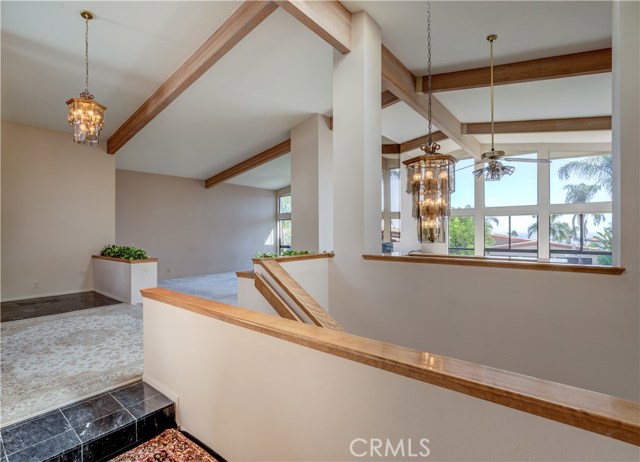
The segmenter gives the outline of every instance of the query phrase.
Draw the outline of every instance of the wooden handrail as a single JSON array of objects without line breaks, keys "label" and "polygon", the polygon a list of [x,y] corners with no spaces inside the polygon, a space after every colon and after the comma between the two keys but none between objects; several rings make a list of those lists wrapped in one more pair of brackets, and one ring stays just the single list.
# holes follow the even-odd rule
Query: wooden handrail
[{"label": "wooden handrail", "polygon": [[330,329],[322,329],[304,323],[295,323],[262,313],[160,288],[141,290],[143,297],[164,303],[333,355],[471,396],[640,446],[640,404],[630,401],[562,384],[556,383],[399,346]]},{"label": "wooden handrail", "polygon": [[339,323],[324,310],[312,296],[284,269],[276,259],[258,259],[256,263],[260,265],[274,281],[293,301],[309,318],[314,325],[336,330],[343,330]]},{"label": "wooden handrail", "polygon": [[255,287],[260,293],[281,317],[287,319],[299,322],[303,322],[300,318],[274,290],[260,274],[254,274],[254,283]]},{"label": "wooden handrail", "polygon": [[262,258],[253,258],[252,261],[255,264],[262,260],[274,260],[283,263],[294,261],[307,260],[329,258],[334,258],[336,254],[332,253],[320,253],[318,254],[295,255],[289,256],[270,257]]},{"label": "wooden handrail", "polygon": [[406,256],[400,255],[363,255],[363,259],[368,260],[399,262],[434,264],[456,265],[461,266],[476,266],[497,268],[521,269],[532,270],[596,274],[615,275],[621,275],[626,269],[622,267],[614,267],[591,265],[581,265],[520,260],[509,260],[497,257],[464,256],[436,255],[423,254],[421,255],[414,254]]}]

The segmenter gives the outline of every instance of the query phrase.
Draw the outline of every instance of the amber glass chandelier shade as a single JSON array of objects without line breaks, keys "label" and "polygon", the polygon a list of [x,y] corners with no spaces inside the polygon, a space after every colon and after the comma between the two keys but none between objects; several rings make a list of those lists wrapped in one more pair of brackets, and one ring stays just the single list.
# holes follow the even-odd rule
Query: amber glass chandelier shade
[{"label": "amber glass chandelier shade", "polygon": [[100,134],[104,126],[104,111],[108,108],[91,99],[79,98],[73,98],[67,101],[68,111],[68,122],[73,128],[73,139],[75,143],[82,144],[87,144],[91,146],[97,146],[99,143]]},{"label": "amber glass chandelier shade", "polygon": [[446,241],[445,231],[446,225],[446,219],[450,214],[450,198],[455,189],[455,166],[456,160],[451,156],[439,154],[426,154],[403,162],[407,168],[407,191],[412,197],[412,216],[417,220],[418,232],[418,242],[423,243],[442,243]]},{"label": "amber glass chandelier shade", "polygon": [[85,20],[85,54],[84,58],[85,66],[85,90],[80,94],[80,98],[71,98],[66,103],[68,107],[68,122],[73,128],[73,142],[80,144],[87,144],[91,146],[96,146],[99,144],[100,134],[104,126],[104,113],[107,108],[94,100],[94,96],[89,92],[89,44],[88,40],[89,30],[89,21],[94,18],[93,13],[84,9],[79,15]]}]

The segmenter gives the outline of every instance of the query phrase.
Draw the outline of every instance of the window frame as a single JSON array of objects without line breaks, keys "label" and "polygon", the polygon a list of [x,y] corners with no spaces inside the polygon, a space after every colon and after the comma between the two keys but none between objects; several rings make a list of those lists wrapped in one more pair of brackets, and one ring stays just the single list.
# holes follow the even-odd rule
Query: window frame
[{"label": "window frame", "polygon": [[[287,249],[291,249],[291,245],[282,245],[282,234],[281,230],[283,221],[291,221],[291,212],[284,213],[280,211],[280,198],[282,197],[291,196],[291,186],[281,189],[276,192],[276,232],[277,236],[276,243],[276,249],[278,253],[282,250]],[[291,207],[293,209],[293,201]]]},{"label": "window frame", "polygon": [[[477,223],[484,223],[484,218],[489,216],[538,215],[538,246],[537,257],[538,261],[548,262],[556,252],[550,252],[550,216],[558,214],[582,214],[609,213],[613,215],[613,199],[608,202],[594,202],[579,204],[551,204],[550,197],[550,163],[538,163],[538,170],[538,201],[538,205],[493,207],[485,207],[484,203],[485,187],[485,181],[483,177],[474,179],[474,208],[461,208],[451,209],[451,217],[474,217],[475,256],[485,256],[484,233],[484,226],[479,227]],[[510,145],[501,145],[497,148],[507,151],[537,153],[538,159],[562,159],[574,157],[585,157],[612,154],[611,144],[605,143],[583,144],[565,144],[547,143],[545,144]],[[549,157],[552,152],[556,154],[560,152],[567,155]],[[575,251],[576,255],[587,252]],[[604,255],[611,255],[613,261],[613,252]],[[573,252],[563,252],[568,255]],[[460,174],[467,174],[467,170]]]}]

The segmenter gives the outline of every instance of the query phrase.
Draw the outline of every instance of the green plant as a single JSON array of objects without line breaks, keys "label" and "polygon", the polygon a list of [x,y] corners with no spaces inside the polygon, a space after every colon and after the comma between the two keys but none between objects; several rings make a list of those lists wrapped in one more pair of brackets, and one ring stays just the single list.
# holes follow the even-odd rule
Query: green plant
[{"label": "green plant", "polygon": [[137,248],[134,246],[120,246],[113,244],[115,245],[107,245],[101,250],[100,255],[105,257],[125,259],[128,260],[141,260],[149,258],[145,250]]},{"label": "green plant", "polygon": [[288,250],[281,250],[280,253],[266,252],[256,252],[256,258],[275,258],[283,256],[308,255],[312,253],[308,250],[295,250],[292,249]]}]

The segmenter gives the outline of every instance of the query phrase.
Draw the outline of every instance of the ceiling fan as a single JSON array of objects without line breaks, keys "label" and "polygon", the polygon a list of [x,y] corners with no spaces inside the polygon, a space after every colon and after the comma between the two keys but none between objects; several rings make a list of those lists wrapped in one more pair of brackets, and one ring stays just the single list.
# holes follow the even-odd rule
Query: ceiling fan
[{"label": "ceiling fan", "polygon": [[[510,157],[505,157],[505,151],[495,150],[494,141],[494,73],[493,50],[493,42],[498,38],[496,34],[487,35],[487,40],[490,44],[490,67],[491,109],[491,150],[483,153],[481,157],[483,162],[472,166],[482,165],[482,167],[473,171],[473,175],[477,178],[483,176],[486,181],[495,181],[499,180],[506,175],[510,175],[515,171],[515,167],[503,164],[502,161],[515,162],[546,163],[551,161],[547,159],[525,159]],[[471,167],[464,167],[460,170]],[[483,163],[487,163],[486,167]]]}]

